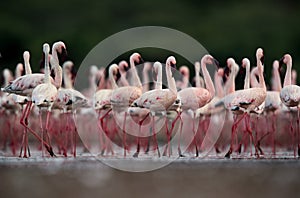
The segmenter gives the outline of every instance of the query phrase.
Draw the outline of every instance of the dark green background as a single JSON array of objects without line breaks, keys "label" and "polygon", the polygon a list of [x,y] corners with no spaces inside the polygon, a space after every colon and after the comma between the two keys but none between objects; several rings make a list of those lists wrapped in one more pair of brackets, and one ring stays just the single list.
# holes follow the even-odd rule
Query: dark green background
[{"label": "dark green background", "polygon": [[[269,77],[273,60],[278,59],[285,53],[290,52],[294,59],[294,68],[298,69],[297,65],[300,52],[300,2],[290,0],[286,1],[272,0],[263,1],[255,0],[245,2],[232,0],[228,1],[214,1],[178,0],[168,1],[156,0],[140,1],[136,0],[126,1],[98,0],[81,1],[77,0],[66,2],[55,0],[48,1],[34,0],[26,1],[2,1],[0,11],[0,51],[2,56],[0,60],[1,71],[4,67],[14,68],[17,63],[22,61],[22,52],[28,49],[31,53],[31,63],[33,71],[37,71],[42,54],[42,45],[45,41],[51,44],[55,41],[62,40],[66,43],[69,55],[78,67],[85,56],[98,42],[113,34],[126,29],[138,26],[153,25],[170,27],[188,34],[197,40],[215,57],[224,65],[227,57],[234,57],[239,64],[246,55],[254,64],[256,48],[261,46],[265,49],[266,76]],[[186,64],[183,60],[179,64]],[[158,60],[166,57],[157,57]]]}]

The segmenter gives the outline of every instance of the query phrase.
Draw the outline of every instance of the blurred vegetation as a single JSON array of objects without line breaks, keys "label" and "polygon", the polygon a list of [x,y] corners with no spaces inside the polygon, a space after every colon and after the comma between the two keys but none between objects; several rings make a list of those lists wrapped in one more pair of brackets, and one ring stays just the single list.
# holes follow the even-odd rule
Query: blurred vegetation
[{"label": "blurred vegetation", "polygon": [[[263,47],[265,54],[266,75],[269,77],[273,60],[278,59],[285,53],[291,53],[294,59],[294,67],[299,71],[297,65],[299,61],[298,56],[300,52],[300,13],[300,2],[292,0],[267,0],[263,1],[255,0],[246,2],[237,0],[217,1],[177,0],[169,1],[155,0],[147,1],[136,0],[126,1],[96,0],[84,1],[76,0],[65,2],[56,0],[46,1],[35,0],[19,1],[1,1],[0,24],[0,49],[1,55],[0,62],[1,70],[5,67],[14,68],[18,62],[23,62],[22,52],[28,49],[31,53],[31,64],[37,72],[42,54],[42,46],[44,42],[52,43],[61,39],[66,43],[69,57],[78,66],[87,54],[94,46],[107,37],[113,34],[126,29],[139,26],[152,25],[163,26],[173,28],[188,34],[197,40],[215,57],[224,65],[227,57],[234,57],[239,64],[244,56],[249,58],[254,65],[256,47]],[[166,57],[157,57],[158,60]]]}]

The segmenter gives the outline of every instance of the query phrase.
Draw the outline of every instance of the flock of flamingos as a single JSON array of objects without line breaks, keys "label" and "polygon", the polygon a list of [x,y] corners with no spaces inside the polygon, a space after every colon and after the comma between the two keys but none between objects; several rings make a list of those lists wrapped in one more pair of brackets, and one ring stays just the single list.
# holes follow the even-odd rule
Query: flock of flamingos
[{"label": "flock of flamingos", "polygon": [[[15,78],[10,70],[4,68],[3,73],[5,82],[1,89],[0,107],[1,113],[1,127],[0,138],[3,149],[7,151],[1,154],[5,156],[17,155],[26,158],[31,156],[29,143],[41,151],[42,156],[51,156],[72,154],[75,158],[78,141],[78,128],[77,119],[88,112],[96,118],[97,124],[98,137],[93,141],[100,141],[99,155],[117,155],[112,142],[117,144],[121,151],[120,155],[138,157],[141,153],[156,156],[198,156],[204,148],[203,141],[209,130],[209,125],[217,125],[221,123],[217,117],[226,112],[224,125],[214,146],[213,153],[229,158],[238,156],[255,157],[275,157],[283,153],[295,158],[300,156],[299,113],[300,87],[296,85],[296,73],[292,68],[292,55],[286,54],[279,60],[273,62],[271,85],[272,91],[267,90],[264,74],[264,56],[263,49],[258,48],[256,52],[256,62],[251,70],[249,58],[244,58],[240,67],[233,58],[228,58],[225,67],[221,67],[214,57],[205,54],[200,61],[195,63],[195,87],[190,86],[189,79],[189,69],[185,66],[178,68],[181,75],[180,80],[173,78],[176,71],[176,60],[174,56],[167,57],[165,65],[159,62],[154,63],[144,62],[139,53],[134,53],[130,56],[129,61],[122,61],[118,64],[113,64],[104,69],[99,69],[95,66],[91,66],[89,70],[90,87],[81,92],[74,89],[75,71],[71,61],[62,62],[60,58],[66,51],[66,45],[60,41],[53,44],[51,52],[49,44],[45,43],[43,47],[44,60],[40,73],[32,73],[29,61],[30,55],[28,51],[23,53],[24,65],[20,63],[16,66]],[[154,84],[142,83],[136,65],[143,65],[143,83],[149,77],[148,73],[153,74]],[[240,77],[241,72],[245,73],[244,88],[240,90],[235,90],[235,79]],[[285,75],[282,86],[280,75],[282,65],[286,65]],[[213,68],[215,72],[212,80],[207,67]],[[172,142],[176,133],[179,137],[177,142]],[[130,122],[134,122],[137,128],[130,127]],[[173,147],[177,147],[177,152],[172,151]],[[162,127],[157,126],[162,119]],[[166,82],[163,86],[163,80],[166,76]],[[86,125],[87,134],[89,129]]]}]

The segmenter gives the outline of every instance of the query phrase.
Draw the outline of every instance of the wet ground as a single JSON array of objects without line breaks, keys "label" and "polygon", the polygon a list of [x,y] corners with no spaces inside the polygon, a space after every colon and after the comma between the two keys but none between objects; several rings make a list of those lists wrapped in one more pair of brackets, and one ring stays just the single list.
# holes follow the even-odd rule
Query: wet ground
[{"label": "wet ground", "polygon": [[[296,159],[194,159],[190,158],[178,159],[163,168],[154,171],[138,173],[120,171],[107,166],[103,163],[114,161],[127,164],[138,161],[134,158],[124,159],[104,158],[101,162],[92,157],[80,156],[75,159],[71,157],[66,159],[61,157],[55,158],[46,158],[34,157],[27,159],[0,157],[0,176],[1,180],[0,189],[1,197],[63,197],[65,198],[78,196],[83,197],[152,197],[253,197],[300,197],[300,160]],[[169,161],[166,157],[159,160],[162,161]],[[144,160],[139,159],[143,163]]]}]

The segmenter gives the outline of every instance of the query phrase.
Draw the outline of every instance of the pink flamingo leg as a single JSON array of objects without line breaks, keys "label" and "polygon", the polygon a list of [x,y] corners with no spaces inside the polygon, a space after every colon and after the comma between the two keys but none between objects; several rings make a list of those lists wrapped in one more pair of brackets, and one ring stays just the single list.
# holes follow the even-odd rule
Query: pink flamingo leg
[{"label": "pink flamingo leg", "polygon": [[[30,131],[32,135],[34,135],[40,142],[44,142],[43,143],[50,155],[51,156],[55,156],[55,155],[51,146],[48,146],[50,145],[45,142],[41,140],[43,139],[35,132],[35,131],[28,127],[28,126],[24,121],[24,120],[21,120],[20,122],[22,126],[23,126],[28,130]],[[25,118],[26,121],[26,118],[27,120],[30,112],[30,111],[32,103],[31,101],[26,105],[30,105],[29,106],[27,114]]]},{"label": "pink flamingo leg", "polygon": [[[27,130],[28,129],[24,128],[22,139],[22,141],[20,153],[19,157],[23,156],[22,155],[22,151],[24,148],[24,153],[23,157],[26,158],[27,158],[27,150],[26,145],[27,147],[26,142]],[[25,109],[23,110],[22,115],[20,120],[24,120],[27,110],[29,106],[30,105],[26,105]],[[25,120],[26,126],[27,124]]]},{"label": "pink flamingo leg", "polygon": [[[105,147],[103,137],[102,128],[100,122],[97,122],[97,125],[99,129],[99,137],[100,147],[101,153],[104,153],[105,151]],[[99,110],[98,119],[99,121],[101,117],[101,110]]]},{"label": "pink flamingo leg", "polygon": [[[105,134],[106,141],[105,148],[105,149],[109,149],[107,148],[108,142],[108,138],[107,140],[108,132],[106,129],[106,127],[104,121],[104,120],[111,111],[113,109],[109,109],[100,119],[100,125],[102,129]],[[106,150],[102,150],[101,153],[101,155],[103,155],[105,151]]]},{"label": "pink flamingo leg", "polygon": [[231,153],[232,154],[234,144],[235,134],[236,136],[236,131],[237,127],[241,120],[243,120],[244,116],[245,118],[246,113],[244,113],[240,119],[237,119],[237,117],[234,118],[234,121],[232,126],[231,139],[230,149],[229,150],[225,156],[226,158],[230,158]]},{"label": "pink flamingo leg", "polygon": [[139,132],[137,136],[137,149],[133,156],[133,157],[137,158],[139,154],[140,150],[140,142],[141,130],[143,122],[148,118],[150,113],[148,113],[143,119],[139,121]]},{"label": "pink flamingo leg", "polygon": [[123,141],[124,153],[124,157],[126,157],[126,152],[127,148],[126,141],[126,122],[127,112],[125,112],[123,123]]},{"label": "pink flamingo leg", "polygon": [[158,156],[159,157],[160,157],[160,153],[157,140],[155,126],[155,115],[153,115],[152,118],[152,124],[153,138],[154,143],[155,147],[156,150],[157,148]]}]

